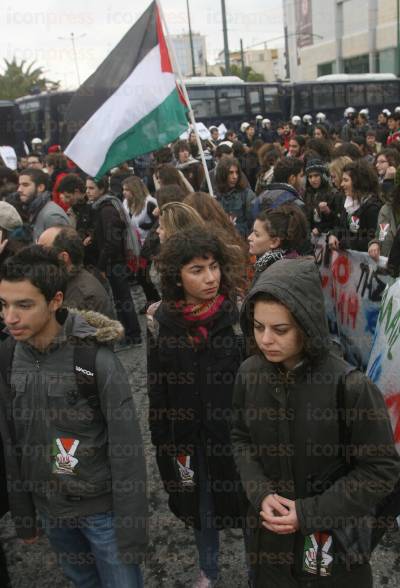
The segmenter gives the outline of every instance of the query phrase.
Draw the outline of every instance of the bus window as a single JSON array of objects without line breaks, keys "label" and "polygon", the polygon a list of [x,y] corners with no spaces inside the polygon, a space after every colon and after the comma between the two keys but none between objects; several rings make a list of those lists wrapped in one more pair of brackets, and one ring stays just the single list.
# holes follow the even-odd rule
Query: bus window
[{"label": "bus window", "polygon": [[337,108],[341,108],[346,106],[346,97],[345,86],[341,84],[334,86],[335,100],[335,107]]},{"label": "bus window", "polygon": [[306,113],[313,110],[311,90],[310,86],[304,87],[296,91],[297,96],[296,103],[295,114],[302,113]]},{"label": "bus window", "polygon": [[278,87],[274,86],[264,86],[264,109],[266,113],[275,112],[280,112],[281,108],[280,107],[280,102],[279,98]]},{"label": "bus window", "polygon": [[383,98],[382,103],[383,105],[392,104],[398,104],[399,100],[399,86],[397,82],[393,83],[387,83],[382,84],[383,92]]},{"label": "bus window", "polygon": [[330,108],[334,107],[333,94],[333,89],[331,85],[323,83],[325,84],[317,85],[313,86],[313,92],[314,106],[315,110]]},{"label": "bus window", "polygon": [[244,92],[244,88],[229,88],[218,88],[218,99],[220,115],[222,116],[227,115],[244,115],[246,111]]},{"label": "bus window", "polygon": [[199,118],[216,117],[217,115],[215,97],[215,90],[212,88],[200,88],[188,87],[188,93],[189,97],[195,117]]},{"label": "bus window", "polygon": [[347,104],[353,107],[360,106],[366,106],[365,91],[364,93],[365,88],[365,84],[348,84],[347,89]]},{"label": "bus window", "polygon": [[380,84],[375,84],[369,83],[366,87],[366,102],[368,105],[372,104],[376,104],[380,105],[383,104],[383,86]]},{"label": "bus window", "polygon": [[250,87],[252,88],[247,88],[247,95],[249,107],[251,113],[256,115],[261,113],[262,109],[260,97],[260,90],[257,86],[256,88]]}]

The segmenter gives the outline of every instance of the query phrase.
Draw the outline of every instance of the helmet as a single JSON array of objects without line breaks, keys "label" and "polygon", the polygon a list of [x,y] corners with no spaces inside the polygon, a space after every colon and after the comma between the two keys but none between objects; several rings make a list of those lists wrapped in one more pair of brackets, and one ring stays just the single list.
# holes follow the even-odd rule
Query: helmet
[{"label": "helmet", "polygon": [[345,118],[349,118],[350,116],[354,116],[356,114],[356,110],[352,107],[347,107],[344,112],[344,116]]},{"label": "helmet", "polygon": [[43,143],[42,139],[41,139],[37,137],[35,138],[33,138],[31,142],[32,145],[41,144]]},{"label": "helmet", "polygon": [[210,131],[210,133],[214,130],[219,130],[218,127],[215,126],[215,125],[211,125],[213,126],[210,126],[208,130]]},{"label": "helmet", "polygon": [[395,113],[400,113],[400,106],[399,106],[395,108]]},{"label": "helmet", "polygon": [[383,109],[382,112],[387,117],[391,116],[391,111],[388,109]]},{"label": "helmet", "polygon": [[243,134],[250,125],[248,124],[250,123],[245,122],[243,122],[240,127],[240,130]]},{"label": "helmet", "polygon": [[257,120],[261,121],[263,118],[261,114],[257,114],[259,115],[256,115],[255,119],[256,117],[256,121]]},{"label": "helmet", "polygon": [[291,121],[294,126],[298,126],[301,122],[301,117],[297,115],[294,115],[291,120]]},{"label": "helmet", "polygon": [[365,115],[368,119],[369,115],[369,110],[368,108],[365,108],[361,109],[359,113]]},{"label": "helmet", "polygon": [[303,122],[306,124],[311,124],[313,119],[312,115],[308,114],[307,114],[303,116]]},{"label": "helmet", "polygon": [[325,122],[327,118],[324,112],[318,112],[316,116],[316,119],[317,123],[321,123]]},{"label": "helmet", "polygon": [[269,127],[271,124],[271,120],[267,118],[264,118],[262,121],[262,126],[265,128]]}]

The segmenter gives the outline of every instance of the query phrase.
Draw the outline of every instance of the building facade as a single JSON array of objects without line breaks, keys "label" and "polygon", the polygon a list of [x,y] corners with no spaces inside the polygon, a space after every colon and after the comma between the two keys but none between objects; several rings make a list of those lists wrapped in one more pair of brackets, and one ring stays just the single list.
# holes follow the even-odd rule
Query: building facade
[{"label": "building facade", "polygon": [[[194,74],[192,64],[192,60],[190,38],[189,34],[182,34],[180,35],[170,35],[170,41],[174,48],[177,60],[179,64],[183,76],[191,76]],[[206,43],[205,36],[197,33],[192,33],[195,70],[195,75],[206,76]]]},{"label": "building facade", "polygon": [[397,52],[397,0],[283,0],[284,21],[286,41],[287,65],[292,81],[311,80],[323,75],[338,73],[398,73]]},{"label": "building facade", "polygon": [[[285,79],[285,72],[284,52],[283,48],[271,49],[261,45],[259,49],[247,49],[243,51],[244,61],[244,65],[251,68],[256,73],[261,74],[266,82],[273,82]],[[215,64],[208,67],[208,72],[214,75],[221,75],[222,71],[225,67],[224,54],[222,50],[218,56]],[[241,69],[242,63],[242,57],[240,51],[230,52],[230,61],[231,65],[235,65]]]}]

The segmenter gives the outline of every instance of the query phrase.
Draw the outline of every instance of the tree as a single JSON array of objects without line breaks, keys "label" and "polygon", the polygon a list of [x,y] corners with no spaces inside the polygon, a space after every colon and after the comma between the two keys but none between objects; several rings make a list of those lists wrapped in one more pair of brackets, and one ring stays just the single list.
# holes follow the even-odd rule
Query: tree
[{"label": "tree", "polygon": [[48,90],[58,90],[60,82],[54,82],[44,77],[44,71],[42,67],[35,67],[35,62],[28,64],[23,60],[18,64],[15,57],[10,61],[4,58],[5,66],[4,74],[0,74],[0,99],[12,100],[19,97],[32,93]]},{"label": "tree", "polygon": [[[235,64],[231,64],[230,69],[230,75],[239,77],[245,81],[250,82],[260,82],[265,81],[264,75],[256,72],[249,66],[244,66],[244,76],[241,67]],[[222,75],[225,75],[225,68],[221,67],[221,71]]]}]

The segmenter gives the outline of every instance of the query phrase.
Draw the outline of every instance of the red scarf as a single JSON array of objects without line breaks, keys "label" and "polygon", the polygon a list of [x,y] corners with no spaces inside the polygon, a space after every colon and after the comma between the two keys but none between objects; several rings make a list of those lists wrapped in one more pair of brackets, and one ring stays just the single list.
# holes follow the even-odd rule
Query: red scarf
[{"label": "red scarf", "polygon": [[203,303],[193,304],[182,301],[177,302],[176,306],[181,311],[184,322],[189,332],[189,338],[194,346],[200,346],[205,343],[208,339],[209,326],[219,312],[226,298],[224,295],[220,294],[214,298]]}]

